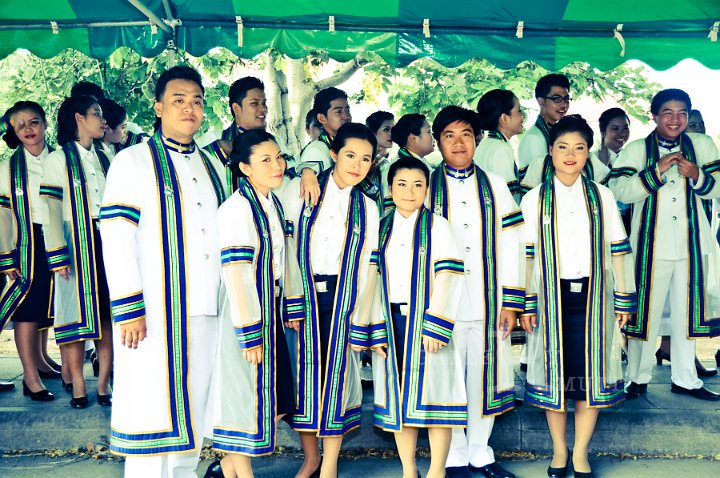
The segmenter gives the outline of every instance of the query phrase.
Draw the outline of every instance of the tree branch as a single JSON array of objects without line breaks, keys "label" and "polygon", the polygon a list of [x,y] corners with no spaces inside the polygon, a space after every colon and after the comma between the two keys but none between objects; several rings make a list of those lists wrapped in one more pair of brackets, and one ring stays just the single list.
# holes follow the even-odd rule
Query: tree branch
[{"label": "tree branch", "polygon": [[317,81],[315,85],[315,92],[319,91],[323,89],[341,84],[347,80],[359,69],[369,63],[368,60],[356,56],[353,60],[344,64],[338,72],[331,76]]}]

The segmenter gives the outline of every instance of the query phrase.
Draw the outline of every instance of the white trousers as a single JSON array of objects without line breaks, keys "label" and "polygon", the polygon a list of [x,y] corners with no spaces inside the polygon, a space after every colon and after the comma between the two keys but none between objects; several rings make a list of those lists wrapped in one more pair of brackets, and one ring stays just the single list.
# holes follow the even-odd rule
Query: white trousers
[{"label": "white trousers", "polygon": [[468,406],[468,418],[467,429],[453,428],[450,449],[446,465],[448,467],[458,467],[470,465],[477,467],[485,466],[495,461],[493,450],[488,445],[494,422],[494,416],[488,417],[482,417],[482,412],[484,375],[484,321],[478,321],[464,322],[460,321],[455,323],[452,339],[458,352],[464,372]]},{"label": "white trousers", "polygon": [[703,386],[703,382],[698,378],[694,363],[696,342],[687,338],[688,294],[688,260],[656,260],[653,266],[654,271],[651,295],[651,313],[649,319],[648,341],[628,339],[628,360],[627,375],[629,380],[639,384],[648,384],[652,378],[652,370],[655,360],[656,343],[662,320],[666,299],[668,299],[670,310],[670,316],[667,322],[671,339],[671,374],[672,382],[687,389],[695,389]]},{"label": "white trousers", "polygon": [[189,319],[189,372],[188,376],[191,401],[191,409],[193,430],[197,445],[195,449],[188,452],[150,456],[134,455],[126,456],[124,478],[198,478],[196,472],[200,453],[202,448],[203,436],[206,429],[206,417],[211,417],[208,413],[208,405],[213,366],[216,360],[218,325],[218,320],[216,316],[194,316]]}]

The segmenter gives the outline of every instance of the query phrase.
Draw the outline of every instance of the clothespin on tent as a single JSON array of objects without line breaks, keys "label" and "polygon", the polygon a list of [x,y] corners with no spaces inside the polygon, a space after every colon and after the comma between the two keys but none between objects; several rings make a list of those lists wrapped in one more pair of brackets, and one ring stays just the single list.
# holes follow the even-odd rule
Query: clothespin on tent
[{"label": "clothespin on tent", "polygon": [[621,33],[621,32],[623,28],[623,24],[618,24],[615,30],[614,31],[614,38],[617,39],[621,47],[620,57],[624,57],[625,55],[625,41]]},{"label": "clothespin on tent", "polygon": [[241,16],[236,16],[237,30],[237,43],[239,48],[243,48],[243,21]]}]

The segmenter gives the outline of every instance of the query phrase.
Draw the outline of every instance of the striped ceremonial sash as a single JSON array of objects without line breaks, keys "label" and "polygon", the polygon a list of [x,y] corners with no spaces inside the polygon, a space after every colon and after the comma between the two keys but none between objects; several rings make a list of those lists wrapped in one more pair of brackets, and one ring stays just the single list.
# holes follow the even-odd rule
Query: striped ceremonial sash
[{"label": "striped ceremonial sash", "polygon": [[[143,433],[126,433],[116,429],[111,429],[110,448],[116,453],[130,455],[147,455],[173,453],[196,449],[196,438],[192,423],[188,382],[188,301],[185,241],[182,200],[177,175],[168,151],[157,131],[147,142],[151,155],[157,183],[160,228],[162,235],[162,255],[164,288],[165,340],[167,346],[168,386],[170,427],[166,430]],[[224,197],[224,192],[216,175],[212,182],[217,197]]]},{"label": "striped ceremonial sash", "polygon": [[[497,241],[498,233],[502,225],[495,212],[495,197],[488,177],[477,165],[473,165],[480,209],[481,239],[481,247],[480,256],[485,267],[484,276],[485,294],[483,294],[485,317],[484,350],[486,351],[486,360],[484,364],[483,416],[500,414],[514,408],[514,389],[501,390],[498,381],[498,342],[500,338],[498,331],[499,310],[498,301],[500,297]],[[444,217],[449,220],[447,181],[443,166],[439,167],[431,175],[431,185],[430,202],[433,213]]]},{"label": "striped ceremonial sash", "polygon": [[[648,327],[651,305],[655,239],[658,211],[658,192],[663,183],[656,175],[654,168],[660,157],[657,142],[657,133],[653,132],[646,139],[646,170],[639,173],[641,181],[650,194],[643,203],[637,247],[633,248],[636,254],[636,276],[638,296],[638,308],[636,322],[626,324],[626,334],[631,337],[647,341],[648,335]],[[696,190],[691,186],[689,178],[685,178],[686,207],[688,222],[688,264],[689,268],[687,336],[691,338],[704,337],[715,337],[720,335],[720,318],[706,317],[705,276],[703,269],[698,206],[696,200]],[[681,151],[687,160],[697,163],[692,141],[684,132],[680,138]],[[705,190],[699,194],[707,194],[716,180],[711,176],[712,171],[705,170]]]},{"label": "striped ceremonial sash", "polygon": [[[319,181],[321,196],[316,206],[306,206],[298,221],[298,258],[306,301],[303,329],[299,334],[298,363],[298,409],[293,418],[293,427],[301,431],[318,431],[318,436],[341,436],[351,430],[360,426],[360,406],[348,409],[343,412],[344,386],[350,328],[349,317],[356,307],[359,283],[360,267],[366,267],[360,261],[365,242],[367,218],[363,196],[359,189],[353,188],[350,198],[346,234],[338,279],[327,357],[320,357],[319,322],[315,287],[311,265],[310,246],[312,230],[323,200],[332,168],[320,174]],[[327,362],[327,375],[321,384],[319,359]]]},{"label": "striped ceremonial sash", "polygon": [[[217,428],[213,429],[214,448],[229,452],[250,454],[256,456],[272,453],[275,447],[276,425],[276,370],[275,350],[276,330],[275,279],[273,265],[273,250],[268,216],[258,197],[254,188],[247,178],[240,178],[238,193],[249,201],[258,238],[257,260],[255,266],[255,282],[262,316],[259,327],[263,349],[263,360],[257,367],[257,378],[255,395],[258,407],[257,412],[258,421],[254,432]],[[281,205],[273,193],[269,193],[278,211],[282,225],[285,223]]]},{"label": "striped ceremonial sash", "polygon": [[[29,200],[30,195],[28,186],[27,169],[24,152],[24,147],[20,145],[10,159],[10,204],[16,224],[17,238],[15,250],[11,251],[15,267],[19,269],[20,277],[9,284],[0,296],[0,334],[16,309],[23,301],[31,287],[33,278],[34,260],[44,259],[34,257],[33,248],[34,240],[33,225]],[[6,235],[9,231],[3,231]]]},{"label": "striped ceremonial sash", "polygon": [[[96,257],[94,227],[90,211],[86,178],[75,142],[71,141],[62,147],[65,156],[71,217],[70,225],[71,243],[67,245],[73,249],[73,270],[77,293],[79,316],[77,322],[55,327],[55,336],[57,344],[64,344],[84,340],[97,340],[101,338],[100,319],[100,305],[98,301]],[[107,157],[96,149],[102,167],[105,173],[109,165]]]}]

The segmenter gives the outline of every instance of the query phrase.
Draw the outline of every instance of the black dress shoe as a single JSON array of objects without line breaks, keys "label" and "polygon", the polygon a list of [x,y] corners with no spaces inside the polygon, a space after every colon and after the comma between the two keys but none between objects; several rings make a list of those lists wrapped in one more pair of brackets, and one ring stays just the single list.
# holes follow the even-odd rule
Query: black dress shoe
[{"label": "black dress shoe", "polygon": [[717,375],[718,371],[714,368],[710,369],[705,368],[696,358],[695,365],[698,377],[705,377],[703,378],[711,377]]},{"label": "black dress shoe", "polygon": [[487,465],[480,467],[476,467],[469,465],[469,470],[474,473],[479,473],[488,478],[515,478],[515,475],[501,467],[496,461]]},{"label": "black dress shoe", "polygon": [[112,406],[112,394],[104,395],[102,395],[98,393],[98,404],[102,406],[106,406],[108,407]]},{"label": "black dress shoe", "polygon": [[568,448],[567,453],[566,465],[563,467],[559,467],[557,468],[549,466],[547,472],[548,477],[553,478],[561,478],[566,477],[571,457],[569,449]]},{"label": "black dress shoe", "polygon": [[655,354],[656,360],[657,365],[662,365],[663,361],[663,360],[668,362],[672,361],[670,359],[670,354],[666,352],[659,348],[660,349],[657,349]]},{"label": "black dress shoe", "polygon": [[672,393],[688,395],[694,398],[702,400],[711,401],[720,401],[720,394],[711,391],[703,387],[695,389],[688,389],[684,388],[672,383],[671,386],[671,391]]},{"label": "black dress shoe", "polygon": [[40,378],[45,379],[55,379],[62,378],[62,376],[61,372],[52,369],[48,371],[42,371],[38,369],[38,373]]},{"label": "black dress shoe", "polygon": [[58,372],[61,372],[62,369],[60,364],[54,363],[49,363],[48,365],[54,370]]},{"label": "black dress shoe", "polygon": [[23,396],[30,396],[31,400],[44,402],[49,401],[53,401],[55,397],[53,394],[46,389],[41,390],[37,392],[32,392],[23,380]]},{"label": "black dress shoe", "polygon": [[10,391],[15,389],[15,387],[14,383],[10,382],[0,382],[0,392],[3,391]]},{"label": "black dress shoe", "polygon": [[635,399],[642,395],[647,394],[647,384],[639,384],[634,382],[630,382],[625,388],[625,395],[626,399]]},{"label": "black dress shoe", "polygon": [[527,367],[528,367],[527,363],[520,363],[519,367],[520,371],[525,372],[527,372]]},{"label": "black dress shoe", "polygon": [[217,460],[211,464],[204,475],[204,478],[224,478],[224,475],[219,460]]},{"label": "black dress shoe", "polygon": [[81,409],[87,408],[89,403],[87,396],[83,396],[77,398],[73,397],[71,400],[70,404],[72,408]]},{"label": "black dress shoe", "polygon": [[462,466],[458,467],[446,467],[445,469],[447,478],[470,478],[471,476],[469,470],[467,466]]},{"label": "black dress shoe", "polygon": [[594,478],[594,474],[592,471],[588,472],[582,472],[574,471],[574,477],[577,478]]}]

